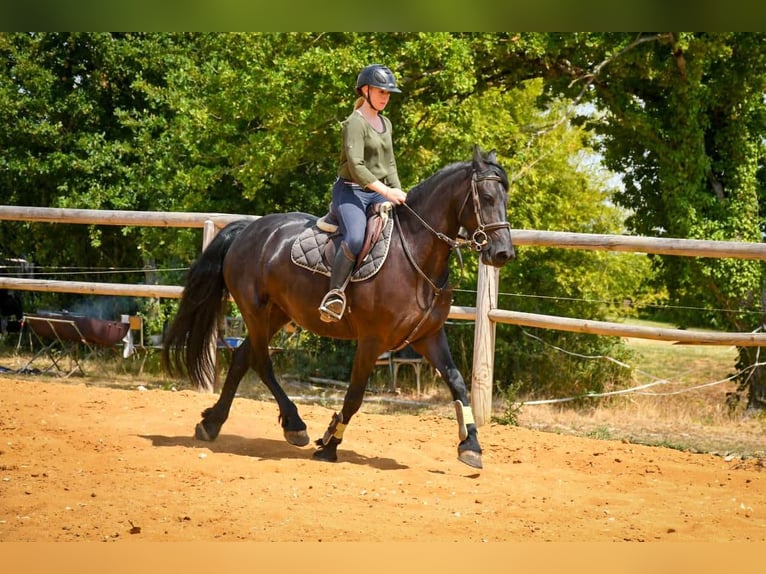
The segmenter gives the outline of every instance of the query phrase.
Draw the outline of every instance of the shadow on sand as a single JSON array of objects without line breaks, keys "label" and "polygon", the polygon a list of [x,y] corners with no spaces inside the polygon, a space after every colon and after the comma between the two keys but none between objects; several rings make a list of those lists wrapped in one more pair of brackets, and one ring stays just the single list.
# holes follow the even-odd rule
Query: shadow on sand
[{"label": "shadow on sand", "polygon": [[[221,434],[215,441],[202,441],[193,437],[183,436],[139,435],[143,439],[150,440],[155,447],[169,447],[204,448],[216,453],[224,453],[257,458],[263,460],[302,459],[310,459],[315,449],[297,447],[290,445],[284,441],[264,438],[247,438],[236,435]],[[352,450],[343,449],[338,451],[338,462],[344,462],[360,465],[366,465],[381,470],[399,470],[409,468],[392,459],[377,457],[369,457],[361,455]]]}]

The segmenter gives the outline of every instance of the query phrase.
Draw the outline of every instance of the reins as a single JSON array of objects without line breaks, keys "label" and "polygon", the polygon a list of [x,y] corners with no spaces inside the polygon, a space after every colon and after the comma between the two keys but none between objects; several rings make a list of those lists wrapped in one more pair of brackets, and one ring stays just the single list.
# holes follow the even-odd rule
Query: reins
[{"label": "reins", "polygon": [[[438,287],[426,274],[417,263],[414,258],[404,237],[396,208],[393,211],[395,223],[403,250],[410,263],[418,273],[431,287],[434,293],[428,308],[416,326],[404,340],[396,348],[391,351],[396,352],[409,345],[414,337],[419,331],[431,313],[439,296],[447,285],[449,281],[449,277],[447,276],[442,287]],[[451,238],[435,231],[410,208],[410,211],[416,215],[424,225],[441,239],[445,238],[451,242]]]},{"label": "reins", "polygon": [[499,222],[484,224],[482,220],[477,183],[485,180],[503,181],[499,175],[491,174],[479,177],[475,171],[472,173],[470,193],[467,194],[458,214],[458,221],[461,217],[470,196],[473,200],[474,210],[477,220],[477,227],[470,239],[454,239],[436,230],[430,225],[406,202],[401,204],[417,218],[423,226],[439,239],[446,243],[453,249],[458,249],[470,245],[473,250],[479,252],[488,247],[489,243],[488,233],[498,229],[506,228],[510,229],[510,222]]},{"label": "reins", "polygon": [[[502,181],[501,177],[494,173],[480,177],[473,171],[471,177],[471,187],[464,200],[458,215],[459,221],[468,202],[469,195],[473,200],[474,210],[477,221],[477,227],[470,239],[453,239],[445,234],[436,230],[430,225],[406,202],[402,204],[420,223],[436,237],[448,245],[451,249],[459,251],[462,247],[470,245],[473,250],[480,252],[489,247],[490,240],[488,233],[498,229],[506,228],[510,229],[510,222],[498,222],[485,224],[482,220],[479,196],[477,186],[478,182],[487,180]],[[394,220],[403,250],[410,263],[418,273],[431,287],[434,292],[430,305],[415,328],[394,351],[398,351],[408,345],[420,329],[430,315],[438,298],[449,282],[449,277],[445,278],[444,284],[440,287],[433,282],[416,262],[404,237],[397,210],[393,209]],[[462,256],[461,258],[461,271],[462,269]]]}]

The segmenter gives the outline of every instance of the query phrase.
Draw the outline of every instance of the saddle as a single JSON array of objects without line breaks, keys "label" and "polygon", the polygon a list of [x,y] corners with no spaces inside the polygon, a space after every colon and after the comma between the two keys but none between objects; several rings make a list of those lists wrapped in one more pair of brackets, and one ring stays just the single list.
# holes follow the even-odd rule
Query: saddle
[{"label": "saddle", "polygon": [[[369,205],[367,212],[367,223],[363,247],[357,258],[351,281],[360,281],[368,279],[377,273],[388,255],[393,227],[393,219],[391,215],[392,204],[388,202]],[[339,247],[342,236],[337,230],[328,232],[325,224],[321,228],[314,223],[301,232],[294,242],[291,249],[291,260],[298,266],[329,277],[336,252]]]}]

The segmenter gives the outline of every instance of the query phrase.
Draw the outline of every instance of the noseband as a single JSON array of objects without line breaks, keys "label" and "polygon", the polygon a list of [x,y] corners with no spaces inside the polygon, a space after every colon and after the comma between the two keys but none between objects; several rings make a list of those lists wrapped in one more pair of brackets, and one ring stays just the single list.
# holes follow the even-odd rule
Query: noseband
[{"label": "noseband", "polygon": [[417,213],[406,203],[402,204],[430,231],[438,238],[448,244],[453,250],[468,246],[479,253],[490,247],[490,239],[488,234],[497,229],[510,228],[510,222],[499,222],[484,224],[481,214],[481,208],[478,190],[478,183],[485,181],[503,181],[499,175],[492,173],[485,175],[480,175],[474,170],[471,176],[470,193],[467,194],[458,214],[458,222],[460,220],[470,197],[472,198],[477,221],[477,227],[470,239],[454,239],[434,229]]}]

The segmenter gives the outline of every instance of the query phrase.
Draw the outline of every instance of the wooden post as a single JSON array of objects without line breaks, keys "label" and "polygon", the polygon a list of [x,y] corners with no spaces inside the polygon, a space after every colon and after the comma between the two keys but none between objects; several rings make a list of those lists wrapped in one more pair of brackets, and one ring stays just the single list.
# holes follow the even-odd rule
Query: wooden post
[{"label": "wooden post", "polygon": [[[208,364],[213,365],[212,372],[205,373],[207,378],[205,382],[205,392],[214,393],[218,378],[219,369],[217,348],[218,334],[218,327],[216,326],[208,343],[207,353],[210,361]],[[217,232],[214,222],[210,220],[205,220],[203,227],[203,241],[202,250],[203,252],[214,238]]]},{"label": "wooden post", "polygon": [[472,377],[471,382],[471,400],[473,413],[477,426],[481,426],[491,420],[493,391],[494,369],[494,355],[496,324],[489,318],[489,311],[497,307],[499,276],[499,269],[480,263],[478,271],[477,290],[477,303]]},{"label": "wooden post", "polygon": [[217,233],[217,230],[215,224],[212,220],[206,220],[203,225],[203,238],[202,251],[204,251],[213,239]]}]

